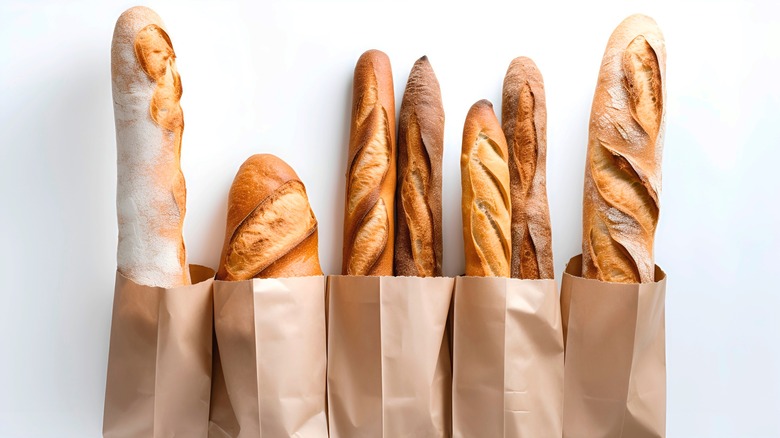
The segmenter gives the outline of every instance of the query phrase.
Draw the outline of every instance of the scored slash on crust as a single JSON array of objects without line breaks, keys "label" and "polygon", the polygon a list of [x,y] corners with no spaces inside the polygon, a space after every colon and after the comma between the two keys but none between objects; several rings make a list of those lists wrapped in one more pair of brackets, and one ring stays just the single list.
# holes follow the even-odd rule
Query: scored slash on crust
[{"label": "scored slash on crust", "polygon": [[317,229],[317,221],[311,208],[303,184],[299,181],[293,180],[285,183],[265,199],[241,222],[232,235],[225,258],[225,268],[229,276],[228,280],[252,278],[260,274],[263,270],[288,253],[311,235]]},{"label": "scored slash on crust", "polygon": [[509,178],[506,160],[499,146],[483,132],[479,132],[468,155],[468,174],[472,200],[469,216],[469,228],[472,241],[486,276],[509,276],[509,264],[511,249],[508,227],[510,223],[510,205],[508,184]]},{"label": "scored slash on crust", "polygon": [[[649,17],[633,16],[626,19],[615,31],[610,39],[600,74],[594,105],[589,143],[585,204],[585,226],[583,232],[583,275],[588,278],[629,283],[649,282],[654,280],[653,243],[659,212],[660,168],[664,111],[664,90],[662,65],[663,41],[656,24]],[[662,50],[659,56],[655,44]]]},{"label": "scored slash on crust", "polygon": [[[358,107],[359,117],[366,113],[362,123],[358,124],[356,137],[362,146],[357,152],[348,171],[347,214],[352,215],[366,211],[363,217],[351,223],[359,224],[351,231],[352,243],[347,264],[347,275],[366,275],[376,263],[384,250],[389,237],[389,219],[385,203],[379,196],[381,186],[388,173],[391,160],[389,146],[391,142],[387,116],[385,110],[375,97],[368,96],[359,102],[372,102],[373,106],[369,113],[365,108]],[[376,86],[369,86],[369,95],[376,92]]]}]

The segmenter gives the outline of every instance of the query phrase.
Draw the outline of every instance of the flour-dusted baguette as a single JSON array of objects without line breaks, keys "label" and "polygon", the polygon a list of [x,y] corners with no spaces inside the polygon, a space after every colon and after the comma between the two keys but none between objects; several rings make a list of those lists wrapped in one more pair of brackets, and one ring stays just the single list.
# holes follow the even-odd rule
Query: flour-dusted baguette
[{"label": "flour-dusted baguette", "polygon": [[395,124],[394,91],[390,61],[386,54],[377,50],[369,50],[360,57],[355,68],[353,88],[353,101],[346,181],[342,273],[348,275],[393,275],[394,224],[394,212],[396,177]]},{"label": "flour-dusted baguette", "polygon": [[397,232],[395,240],[395,275],[428,277],[442,275],[442,162],[444,131],[444,114],[439,84],[428,58],[424,56],[415,62],[408,79],[401,106],[398,133],[398,171],[396,201],[397,215]]},{"label": "flour-dusted baguette", "polygon": [[464,127],[461,159],[463,228],[466,269],[466,276],[486,276],[509,277],[511,273],[510,267],[511,253],[511,207],[507,144],[499,122],[494,113],[492,104],[485,99],[474,104],[468,112]]},{"label": "flour-dusted baguette", "polygon": [[176,68],[176,57],[169,37],[159,16],[147,7],[134,7],[123,13],[116,22],[111,51],[111,64],[118,167],[117,206],[119,235],[118,242],[118,271],[138,284],[160,287],[173,287],[191,283],[190,279],[182,230],[186,206],[186,187],[180,164],[181,139],[184,125],[182,112],[179,102],[182,92],[180,78]]},{"label": "flour-dusted baguette", "polygon": [[240,167],[229,192],[226,234],[217,275],[218,280],[238,281],[254,278],[273,278],[322,275],[318,254],[318,242],[317,221],[310,206],[304,185],[290,166],[278,157],[267,153],[250,156]]},{"label": "flour-dusted baguette", "polygon": [[512,243],[511,277],[526,279],[554,279],[550,216],[546,188],[546,105],[543,78],[535,63],[528,57],[518,57],[511,62],[504,79],[502,105],[502,126],[507,142],[509,154],[510,189],[512,209],[511,239]]},{"label": "flour-dusted baguette", "polygon": [[661,166],[664,132],[665,104],[665,46],[662,33],[653,19],[642,15],[633,15],[624,20],[611,35],[603,58],[591,112],[584,190],[583,233],[583,276],[604,281],[634,283],[654,281],[654,266],[653,245],[659,210],[659,196],[661,189]]}]

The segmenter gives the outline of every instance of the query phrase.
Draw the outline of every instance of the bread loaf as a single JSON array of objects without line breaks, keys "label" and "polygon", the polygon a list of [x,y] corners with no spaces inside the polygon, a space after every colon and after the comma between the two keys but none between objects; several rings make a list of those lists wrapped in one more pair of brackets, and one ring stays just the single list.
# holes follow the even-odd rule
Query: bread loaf
[{"label": "bread loaf", "polygon": [[583,276],[604,281],[628,283],[654,282],[654,266],[653,245],[659,210],[659,196],[661,189],[661,163],[664,133],[665,103],[665,44],[660,30],[653,19],[642,15],[633,15],[624,20],[616,29],[609,40],[602,62],[591,113],[585,175],[583,211]]},{"label": "bread loaf", "polygon": [[273,278],[322,275],[318,254],[317,221],[310,207],[305,188],[293,169],[278,157],[268,154],[258,154],[250,157],[241,166],[229,191],[226,233],[217,276],[218,280],[238,281],[254,278]]},{"label": "bread loaf", "polygon": [[519,57],[512,61],[506,74],[503,86],[502,113],[502,125],[508,147],[511,202],[512,206],[511,229],[512,254],[511,263],[511,277],[526,279],[554,279],[550,217],[546,189],[546,102],[542,75],[533,61],[525,57]]},{"label": "bread loaf", "polygon": [[134,7],[123,13],[116,22],[111,49],[112,86],[117,145],[118,181],[117,187],[118,241],[117,263],[119,272],[138,284],[160,287],[173,287],[190,283],[190,279],[182,230],[186,207],[186,192],[184,179],[180,166],[181,141],[184,124],[182,111],[179,102],[182,92],[181,82],[176,67],[176,57],[170,39],[160,18],[154,11],[144,7]]},{"label": "bread loaf", "polygon": [[346,275],[392,275],[393,270],[395,184],[396,186],[395,113],[394,93],[391,66],[387,55],[377,50],[369,50],[359,58],[354,72],[353,101],[346,182],[342,273]]},{"label": "bread loaf", "polygon": [[499,123],[493,111],[492,104],[485,99],[474,104],[468,112],[464,127],[461,160],[462,188],[462,209],[466,276],[487,276],[510,277],[511,241],[510,231],[511,217],[510,184],[509,180],[507,144]]},{"label": "bread loaf", "polygon": [[401,106],[398,133],[398,171],[396,201],[397,215],[397,232],[395,242],[395,275],[428,277],[442,275],[442,162],[444,131],[444,114],[439,84],[427,57],[424,56],[415,62],[408,79]]}]

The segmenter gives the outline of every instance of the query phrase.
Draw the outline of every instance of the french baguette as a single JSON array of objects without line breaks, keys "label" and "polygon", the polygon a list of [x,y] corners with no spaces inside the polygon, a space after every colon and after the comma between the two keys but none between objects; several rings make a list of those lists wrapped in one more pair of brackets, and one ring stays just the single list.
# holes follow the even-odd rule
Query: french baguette
[{"label": "french baguette", "polygon": [[179,103],[182,92],[180,77],[176,67],[176,55],[162,21],[154,11],[144,7],[134,7],[124,12],[116,22],[111,49],[112,86],[117,148],[117,193],[118,239],[117,262],[119,272],[136,283],[149,286],[170,288],[191,283],[182,231],[186,207],[186,187],[180,164],[181,141],[184,125],[183,114]]},{"label": "french baguette", "polygon": [[396,183],[395,116],[394,90],[390,61],[386,54],[377,50],[369,50],[360,57],[355,68],[353,87],[353,101],[346,181],[342,273],[346,275],[393,275],[395,187]]},{"label": "french baguette", "polygon": [[583,277],[612,282],[631,283],[654,282],[654,238],[659,212],[659,196],[661,189],[661,166],[664,132],[665,106],[665,75],[666,53],[662,33],[653,19],[643,15],[632,15],[624,20],[615,30],[610,38],[603,58],[591,112],[584,189],[583,214]]},{"label": "french baguette", "polygon": [[395,275],[428,277],[442,275],[442,162],[444,131],[444,113],[438,81],[427,57],[424,56],[415,62],[408,79],[401,106],[398,134],[398,171],[396,200],[397,218],[397,231],[395,241]]},{"label": "french baguette", "polygon": [[543,78],[535,63],[530,58],[520,57],[512,61],[506,74],[503,86],[502,113],[502,126],[507,142],[509,158],[510,188],[512,207],[512,217],[511,236],[512,244],[511,277],[526,279],[554,279],[550,216],[546,188],[546,105]]},{"label": "french baguette", "polygon": [[471,276],[509,277],[511,273],[510,265],[511,257],[511,207],[507,144],[499,122],[494,113],[492,104],[485,99],[475,103],[468,112],[464,127],[461,158],[462,206],[464,245],[466,267],[465,274]]}]

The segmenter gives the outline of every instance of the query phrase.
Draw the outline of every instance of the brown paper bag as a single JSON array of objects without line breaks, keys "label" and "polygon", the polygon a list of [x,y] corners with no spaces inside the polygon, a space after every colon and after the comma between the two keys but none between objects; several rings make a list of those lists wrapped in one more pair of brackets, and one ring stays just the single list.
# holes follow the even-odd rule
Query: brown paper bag
[{"label": "brown paper bag", "polygon": [[228,396],[224,375],[215,334],[214,336],[213,349],[212,382],[208,437],[211,438],[235,438],[239,435],[240,428]]},{"label": "brown paper bag", "polygon": [[[230,282],[216,280],[214,288],[215,329],[226,391],[240,429],[237,437],[256,438],[293,437],[328,438],[325,405],[326,363],[325,276],[275,279],[258,279]],[[223,436],[231,436],[228,428],[222,428]]]},{"label": "brown paper bag", "polygon": [[611,438],[652,438],[665,436],[666,399],[665,332],[665,299],[666,277],[663,271],[656,266],[655,283],[633,284],[609,283],[581,278],[582,258],[578,255],[569,262],[562,283],[561,303],[566,349],[565,366],[564,437]]},{"label": "brown paper bag", "polygon": [[103,436],[107,438],[132,437],[207,437],[212,359],[212,290],[214,271],[205,267],[190,265],[192,285],[166,289],[138,285],[117,272],[113,308],[104,411]]},{"label": "brown paper bag", "polygon": [[451,365],[446,328],[453,287],[453,278],[381,277],[329,276],[328,281],[329,305],[328,377],[329,434],[332,438],[431,437],[450,437],[450,403]]},{"label": "brown paper bag", "polygon": [[560,437],[562,433],[564,348],[558,295],[555,280],[525,280],[491,277],[457,277],[455,283],[453,319],[453,436],[467,438]]}]

